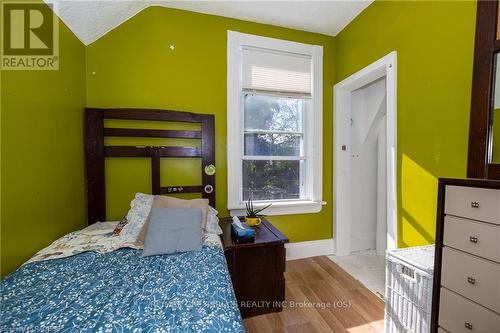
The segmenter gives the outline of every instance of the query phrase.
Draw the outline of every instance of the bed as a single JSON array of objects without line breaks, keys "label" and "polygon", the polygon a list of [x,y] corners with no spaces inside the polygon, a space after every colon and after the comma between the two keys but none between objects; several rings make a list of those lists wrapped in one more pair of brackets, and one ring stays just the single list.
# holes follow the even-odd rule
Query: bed
[{"label": "bed", "polygon": [[[215,207],[215,188],[214,117],[209,115],[161,110],[112,109],[87,109],[85,115],[88,204],[88,228],[68,234],[41,251],[17,270],[3,279],[1,286],[1,332],[207,332],[243,332],[244,328],[232,286],[219,236],[208,232],[203,235],[203,245],[201,250],[188,252],[142,257],[141,244],[120,243],[113,234],[117,222],[98,222],[106,220],[104,159],[109,156],[116,157],[151,157],[151,193],[155,195],[186,192],[190,193],[199,192]],[[160,186],[159,160],[168,157],[199,157],[202,161],[202,184],[198,186]],[[104,146],[104,136],[191,138],[201,140],[201,148],[185,147],[160,147]],[[192,122],[200,123],[201,131],[157,130],[104,128],[104,119],[117,119]]]}]

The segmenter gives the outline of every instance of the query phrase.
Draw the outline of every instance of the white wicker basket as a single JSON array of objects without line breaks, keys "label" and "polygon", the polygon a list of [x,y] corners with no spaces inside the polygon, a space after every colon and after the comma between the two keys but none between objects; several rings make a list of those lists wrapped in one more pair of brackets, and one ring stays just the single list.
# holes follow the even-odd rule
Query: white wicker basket
[{"label": "white wicker basket", "polygon": [[385,332],[390,333],[399,332],[426,333],[430,331],[434,258],[434,245],[424,246],[387,251],[386,256],[386,281],[385,304]]}]

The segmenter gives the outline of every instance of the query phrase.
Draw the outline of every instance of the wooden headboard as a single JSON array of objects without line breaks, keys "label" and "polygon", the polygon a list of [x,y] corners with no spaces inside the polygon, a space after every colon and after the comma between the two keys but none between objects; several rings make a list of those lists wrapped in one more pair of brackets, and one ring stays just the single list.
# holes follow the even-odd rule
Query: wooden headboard
[{"label": "wooden headboard", "polygon": [[[87,202],[88,206],[88,224],[106,220],[105,167],[105,157],[149,157],[151,161],[151,193],[156,195],[178,193],[202,193],[202,198],[208,198],[211,206],[215,208],[215,158],[214,115],[201,114],[167,110],[145,109],[107,109],[85,108],[85,135]],[[181,185],[162,187],[160,176],[160,158],[201,158],[201,164],[202,184],[198,186],[185,186]],[[201,149],[197,147],[159,146],[105,146],[104,141],[105,136],[124,137],[176,138],[189,139],[201,139]],[[104,128],[104,119],[144,120],[173,122],[196,123],[201,124],[201,131],[171,130],[118,128]]]}]

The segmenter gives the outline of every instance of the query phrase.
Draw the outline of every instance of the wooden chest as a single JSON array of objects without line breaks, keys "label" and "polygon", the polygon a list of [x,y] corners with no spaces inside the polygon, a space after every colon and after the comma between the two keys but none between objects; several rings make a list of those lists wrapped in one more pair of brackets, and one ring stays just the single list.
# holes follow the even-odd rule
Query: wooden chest
[{"label": "wooden chest", "polygon": [[282,310],[282,303],[285,299],[285,279],[284,275],[285,269],[286,251],[284,245],[289,240],[264,217],[261,224],[255,227],[256,235],[254,243],[240,244],[235,243],[231,237],[231,218],[223,218],[220,225],[223,230],[222,239],[226,258],[236,296],[241,313],[244,318],[271,312],[277,312]]}]

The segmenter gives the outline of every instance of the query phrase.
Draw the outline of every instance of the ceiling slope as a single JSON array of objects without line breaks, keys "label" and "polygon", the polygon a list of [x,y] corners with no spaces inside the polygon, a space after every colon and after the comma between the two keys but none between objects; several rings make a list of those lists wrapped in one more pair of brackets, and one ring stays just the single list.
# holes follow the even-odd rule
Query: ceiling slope
[{"label": "ceiling slope", "polygon": [[245,20],[335,36],[364,9],[374,0],[360,1],[226,1],[170,1],[166,0],[146,1],[123,1],[119,0],[103,1],[65,1],[58,1],[58,15],[63,21],[85,45],[92,43],[120,24],[132,17],[149,6],[161,6]]}]

